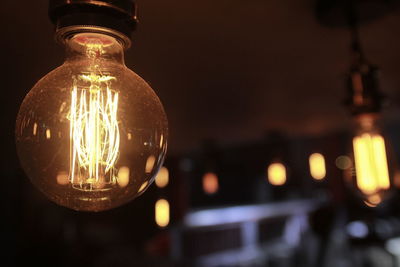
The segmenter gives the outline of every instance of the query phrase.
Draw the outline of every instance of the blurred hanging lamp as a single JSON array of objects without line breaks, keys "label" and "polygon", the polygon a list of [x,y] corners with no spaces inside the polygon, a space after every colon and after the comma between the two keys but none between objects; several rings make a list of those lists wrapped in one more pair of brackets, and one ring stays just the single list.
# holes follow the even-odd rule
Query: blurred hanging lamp
[{"label": "blurred hanging lamp", "polygon": [[49,15],[56,27],[56,40],[66,48],[66,59],[64,63],[41,79],[26,96],[19,110],[16,126],[16,144],[22,167],[32,182],[36,186],[50,199],[58,204],[75,210],[92,211],[106,210],[122,205],[143,193],[153,180],[164,159],[167,146],[167,119],[160,101],[157,96],[147,83],[124,65],[124,51],[130,47],[131,41],[130,36],[137,23],[135,4],[130,0],[49,0]]},{"label": "blurred hanging lamp", "polygon": [[379,89],[378,82],[378,68],[367,61],[360,44],[357,20],[357,15],[353,5],[349,5],[349,24],[352,39],[351,43],[352,65],[347,79],[348,97],[346,100],[346,104],[352,116],[354,124],[354,136],[352,140],[352,153],[353,165],[351,176],[351,182],[368,206],[374,207],[378,205],[390,196],[393,183],[394,165],[392,160],[392,155],[388,153],[390,150],[387,140],[383,135],[380,123],[382,104],[384,98]]},{"label": "blurred hanging lamp", "polygon": [[204,156],[203,154],[204,160],[204,172],[202,176],[201,181],[203,192],[207,195],[211,196],[217,194],[219,190],[220,186],[219,175],[218,177],[219,150],[217,144],[214,140],[205,140],[203,144]]},{"label": "blurred hanging lamp", "polygon": [[319,181],[325,179],[326,175],[326,168],[325,159],[323,155],[324,154],[319,153],[315,152],[317,153],[312,153],[309,157],[309,165],[310,173],[313,179]]},{"label": "blurred hanging lamp", "polygon": [[266,135],[265,139],[266,143],[265,149],[268,153],[267,159],[268,165],[265,171],[265,175],[266,179],[270,185],[279,187],[283,186],[287,183],[288,177],[288,169],[286,164],[287,156],[287,140],[284,134],[278,131],[273,130]]}]

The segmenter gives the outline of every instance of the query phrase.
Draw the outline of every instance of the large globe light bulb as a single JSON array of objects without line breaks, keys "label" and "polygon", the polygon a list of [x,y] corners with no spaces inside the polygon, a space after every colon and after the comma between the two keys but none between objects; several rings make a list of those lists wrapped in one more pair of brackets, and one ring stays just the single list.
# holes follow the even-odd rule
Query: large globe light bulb
[{"label": "large globe light bulb", "polygon": [[75,30],[63,35],[66,49],[66,61],[39,81],[26,96],[19,110],[16,126],[16,145],[22,167],[34,185],[51,200],[58,204],[75,210],[90,211],[98,211],[110,209],[123,204],[140,195],[150,185],[162,164],[165,156],[167,145],[167,119],[159,99],[147,83],[124,65],[124,42],[113,32],[99,28]]}]

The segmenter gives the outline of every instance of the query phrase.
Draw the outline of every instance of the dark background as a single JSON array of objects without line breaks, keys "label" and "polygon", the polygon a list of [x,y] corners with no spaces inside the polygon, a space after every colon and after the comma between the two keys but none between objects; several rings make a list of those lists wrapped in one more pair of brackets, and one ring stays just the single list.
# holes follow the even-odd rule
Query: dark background
[{"label": "dark background", "polygon": [[[172,215],[178,222],[187,207],[227,204],[233,205],[254,202],[252,187],[247,192],[239,191],[245,179],[262,175],[262,160],[270,160],[271,156],[262,154],[268,133],[277,131],[287,137],[288,156],[295,165],[307,160],[297,151],[311,149],[313,141],[321,140],[332,160],[346,149],[342,134],[350,127],[350,119],[343,103],[345,96],[344,79],[350,64],[349,42],[350,34],[346,27],[328,27],[318,22],[315,12],[315,0],[273,0],[218,0],[193,1],[175,0],[165,1],[145,0],[138,1],[139,28],[133,37],[133,46],[126,54],[126,65],[148,81],[162,101],[169,120],[170,135],[167,162],[175,175],[168,190],[177,211]],[[19,167],[14,144],[14,125],[19,106],[27,92],[44,75],[62,63],[64,54],[62,48],[54,42],[53,27],[47,16],[47,0],[17,1],[6,0],[1,2],[0,16],[1,96],[1,148],[0,159],[1,238],[4,261],[12,266],[30,262],[47,266],[109,266],[134,266],[128,263],[136,259],[136,266],[148,266],[140,263],[154,248],[147,242],[161,234],[153,222],[152,202],[159,193],[153,186],[140,198],[121,208],[96,214],[74,212],[50,203],[32,186]],[[361,25],[361,40],[368,58],[381,69],[380,86],[390,101],[384,113],[386,122],[395,138],[393,142],[396,150],[400,115],[400,9],[393,8],[383,16]],[[205,199],[196,191],[198,179],[207,166],[207,140],[216,146],[220,156],[211,155],[210,160],[220,159],[219,169],[225,169],[225,177],[237,177],[227,184],[233,191],[225,192],[216,199]],[[301,188],[299,195],[310,196],[313,186],[302,182],[308,179],[301,168],[294,168],[292,174],[302,178],[293,182],[293,188]],[[192,168],[190,176],[181,174],[182,159],[190,159]],[[251,154],[258,155],[259,163],[254,161],[244,162]],[[154,255],[166,255],[162,249]]]}]

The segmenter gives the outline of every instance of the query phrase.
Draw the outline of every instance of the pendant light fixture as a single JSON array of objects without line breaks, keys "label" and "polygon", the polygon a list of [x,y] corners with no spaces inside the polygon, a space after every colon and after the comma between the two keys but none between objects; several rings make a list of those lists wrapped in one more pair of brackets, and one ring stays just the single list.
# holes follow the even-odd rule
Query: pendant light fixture
[{"label": "pendant light fixture", "polygon": [[51,200],[58,204],[75,210],[90,211],[98,211],[110,209],[126,203],[144,192],[154,179],[163,162],[167,147],[167,119],[161,103],[156,94],[144,80],[124,65],[124,51],[131,46],[130,36],[136,25],[135,4],[129,0],[110,1],[102,0],[49,0],[49,15],[56,28],[56,40],[65,47],[66,59],[63,64],[39,80],[24,99],[19,111],[16,124],[16,145],[22,167],[34,185]]},{"label": "pendant light fixture", "polygon": [[352,157],[353,161],[352,184],[360,194],[368,206],[376,206],[386,199],[390,194],[392,186],[393,168],[392,162],[389,157],[388,143],[382,132],[382,129],[380,124],[383,96],[378,87],[378,70],[376,66],[370,64],[366,59],[360,44],[357,20],[357,14],[350,4],[349,13],[349,24],[351,31],[352,41],[351,46],[352,60],[352,64],[348,78],[348,97],[346,103],[353,118],[355,127],[352,142]]}]

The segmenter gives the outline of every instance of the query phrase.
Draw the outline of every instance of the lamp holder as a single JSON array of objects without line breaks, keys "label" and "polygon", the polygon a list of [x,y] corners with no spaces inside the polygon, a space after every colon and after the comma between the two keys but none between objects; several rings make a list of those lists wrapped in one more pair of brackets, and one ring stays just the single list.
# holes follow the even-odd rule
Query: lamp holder
[{"label": "lamp holder", "polygon": [[379,71],[377,67],[369,63],[366,59],[361,45],[358,27],[359,17],[355,5],[355,0],[348,2],[347,10],[348,20],[348,26],[351,32],[351,45],[352,65],[349,72],[347,80],[348,96],[345,102],[352,114],[356,116],[361,114],[370,113],[379,113],[381,109],[384,96],[380,91],[378,78]]},{"label": "lamp holder", "polygon": [[55,26],[56,36],[59,41],[63,42],[70,34],[78,31],[95,32],[105,32],[116,37],[123,42],[126,49],[130,46],[130,39],[131,33],[135,30],[137,25],[136,6],[132,0],[49,0],[49,9],[48,11],[49,17]]}]

